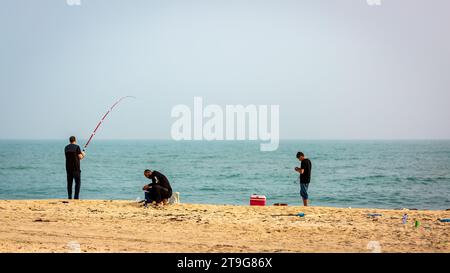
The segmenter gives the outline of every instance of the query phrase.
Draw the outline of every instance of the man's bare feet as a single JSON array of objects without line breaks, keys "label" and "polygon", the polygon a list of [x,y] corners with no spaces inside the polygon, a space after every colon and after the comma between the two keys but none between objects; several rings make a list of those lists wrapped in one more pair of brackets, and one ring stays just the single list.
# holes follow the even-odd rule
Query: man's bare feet
[{"label": "man's bare feet", "polygon": [[164,207],[164,206],[163,202],[158,203],[154,202],[153,201],[152,206],[153,208],[160,209]]}]

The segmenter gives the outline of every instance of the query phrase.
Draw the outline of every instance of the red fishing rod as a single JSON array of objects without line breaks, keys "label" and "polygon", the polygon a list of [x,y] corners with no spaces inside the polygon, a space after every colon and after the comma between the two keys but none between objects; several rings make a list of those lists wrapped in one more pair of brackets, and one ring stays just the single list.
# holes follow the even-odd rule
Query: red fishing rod
[{"label": "red fishing rod", "polygon": [[102,123],[106,118],[111,111],[112,113],[112,111],[116,105],[117,105],[123,100],[127,98],[136,98],[132,96],[126,96],[121,98],[113,104],[110,108],[104,115],[98,123],[91,135],[86,144],[84,145],[83,150],[84,152],[95,135],[97,131]]}]

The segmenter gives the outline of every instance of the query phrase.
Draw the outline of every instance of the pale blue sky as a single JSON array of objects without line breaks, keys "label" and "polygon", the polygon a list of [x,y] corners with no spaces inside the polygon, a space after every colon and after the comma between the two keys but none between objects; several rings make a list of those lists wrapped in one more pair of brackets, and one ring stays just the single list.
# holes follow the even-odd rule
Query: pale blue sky
[{"label": "pale blue sky", "polygon": [[135,95],[137,99],[123,102],[106,122],[96,137],[153,139],[170,138],[170,128],[174,120],[169,114],[175,104],[193,105],[193,96],[203,96],[205,104],[280,104],[280,135],[282,139],[401,138],[450,138],[450,41],[448,28],[450,24],[450,0],[381,0],[382,6],[368,6],[365,0],[313,0],[303,1],[269,0],[213,0],[207,1],[173,0],[81,0],[81,6],[68,6],[65,0],[2,0],[0,11],[0,138],[65,138],[73,134],[86,139],[104,112],[115,99],[125,95]]}]

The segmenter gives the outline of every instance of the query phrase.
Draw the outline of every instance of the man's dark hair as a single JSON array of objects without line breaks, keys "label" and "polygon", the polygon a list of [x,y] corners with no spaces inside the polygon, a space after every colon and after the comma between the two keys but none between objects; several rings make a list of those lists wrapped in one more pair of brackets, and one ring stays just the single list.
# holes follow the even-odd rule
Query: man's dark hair
[{"label": "man's dark hair", "polygon": [[304,158],[304,153],[302,152],[298,152],[296,157],[299,158],[303,156]]},{"label": "man's dark hair", "polygon": [[151,172],[151,170],[147,169],[144,171],[144,173]]},{"label": "man's dark hair", "polygon": [[72,143],[76,141],[76,137],[75,136],[71,136],[69,139],[70,143]]}]

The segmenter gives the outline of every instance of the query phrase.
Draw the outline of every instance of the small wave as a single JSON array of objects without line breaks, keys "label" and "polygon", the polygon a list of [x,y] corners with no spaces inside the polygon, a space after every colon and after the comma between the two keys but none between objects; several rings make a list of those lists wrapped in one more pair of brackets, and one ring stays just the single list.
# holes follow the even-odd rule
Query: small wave
[{"label": "small wave", "polygon": [[350,181],[358,181],[372,179],[389,178],[389,176],[383,175],[368,175],[366,176],[357,176],[349,178]]},{"label": "small wave", "polygon": [[201,156],[201,159],[216,159],[219,157],[216,155],[204,155],[206,156]]},{"label": "small wave", "polygon": [[239,177],[242,175],[238,173],[234,173],[236,174],[222,174],[218,176],[221,178],[234,178]]},{"label": "small wave", "polygon": [[210,192],[216,192],[220,190],[220,189],[213,187],[203,187],[199,188],[199,191],[204,192],[204,191],[208,192],[212,191]]},{"label": "small wave", "polygon": [[5,170],[26,170],[35,169],[34,167],[28,166],[12,166],[8,167],[0,167],[0,169]]},{"label": "small wave", "polygon": [[406,177],[405,179],[408,181],[417,181],[417,178],[415,177]]},{"label": "small wave", "polygon": [[408,181],[422,183],[426,184],[428,183],[440,181],[450,181],[450,178],[446,177],[406,177],[405,180]]},{"label": "small wave", "polygon": [[450,177],[440,176],[439,177],[435,177],[434,180],[439,181],[450,181]]}]

